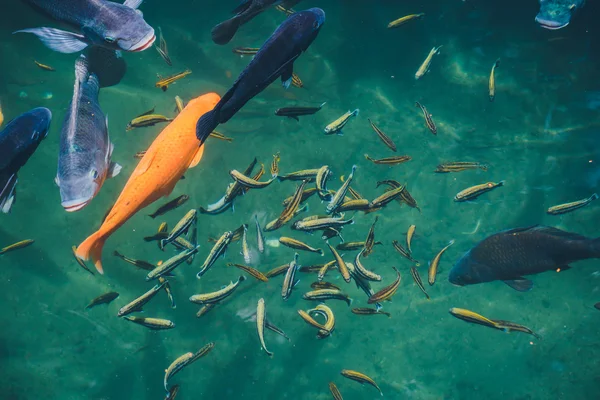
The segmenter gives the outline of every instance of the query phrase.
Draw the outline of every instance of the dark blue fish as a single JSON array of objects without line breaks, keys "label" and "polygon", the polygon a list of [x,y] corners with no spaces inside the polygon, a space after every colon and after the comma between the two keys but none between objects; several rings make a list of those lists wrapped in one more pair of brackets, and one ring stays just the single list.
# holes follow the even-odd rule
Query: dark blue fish
[{"label": "dark blue fish", "polygon": [[2,212],[7,213],[10,211],[15,199],[17,179],[17,174],[19,170],[28,160],[35,151],[42,140],[47,136],[52,116],[50,110],[40,107],[29,111],[10,121],[0,133],[0,208]]},{"label": "dark blue fish", "polygon": [[86,52],[86,56],[90,67],[90,73],[94,73],[98,78],[101,88],[113,86],[119,83],[124,76],[127,70],[127,66],[125,61],[120,52],[108,49],[98,46],[90,46]]},{"label": "dark blue fish", "polygon": [[215,26],[211,32],[211,36],[214,43],[221,45],[229,43],[239,28],[265,10],[274,5],[280,4],[283,0],[243,0],[241,4],[235,9],[232,11],[237,15]]},{"label": "dark blue fish", "polygon": [[540,9],[535,19],[540,26],[547,29],[554,30],[560,29],[565,27],[569,24],[573,14],[585,4],[585,0],[539,0],[540,4]]},{"label": "dark blue fish", "polygon": [[202,144],[218,124],[225,123],[234,115],[251,99],[280,77],[284,87],[288,88],[292,80],[293,66],[294,61],[307,49],[317,36],[321,27],[325,20],[325,13],[320,8],[312,8],[307,10],[295,13],[285,20],[266,41],[249,64],[213,110],[203,115],[199,120],[196,127],[196,135]]},{"label": "dark blue fish", "polygon": [[517,291],[526,291],[532,289],[533,283],[523,276],[554,270],[561,271],[570,269],[569,263],[590,258],[600,258],[600,238],[592,239],[573,233],[566,232],[556,228],[543,226],[535,226],[524,228],[517,228],[492,235],[479,243],[465,254],[452,268],[449,275],[449,282],[461,286],[501,280]]},{"label": "dark blue fish", "polygon": [[31,33],[37,36],[49,49],[63,53],[70,53],[79,52],[89,45],[101,46],[114,50],[120,50],[134,52],[145,50],[151,46],[156,39],[154,29],[147,24],[138,8],[144,0],[125,0],[124,5],[106,0],[24,0],[28,3],[58,21],[63,22],[78,30],[77,33],[46,27],[20,30],[16,32]]},{"label": "dark blue fish", "polygon": [[112,177],[118,174],[121,168],[118,164],[111,162],[113,146],[109,139],[107,119],[100,107],[98,100],[99,90],[99,81],[95,74],[88,71],[88,65],[86,57],[82,55],[77,60],[75,66],[75,81],[73,97],[64,121],[61,133],[57,175],[55,180],[60,190],[61,203],[65,210],[71,212],[80,210],[88,204],[98,193],[107,177]]}]

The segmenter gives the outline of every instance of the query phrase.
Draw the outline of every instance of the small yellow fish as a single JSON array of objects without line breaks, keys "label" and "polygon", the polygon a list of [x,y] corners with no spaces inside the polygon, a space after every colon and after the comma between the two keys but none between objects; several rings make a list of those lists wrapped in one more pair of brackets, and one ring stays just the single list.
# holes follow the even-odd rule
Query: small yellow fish
[{"label": "small yellow fish", "polygon": [[0,103],[0,126],[2,126],[4,120],[4,116],[2,111],[2,107]]},{"label": "small yellow fish", "polygon": [[473,186],[463,190],[454,197],[454,201],[461,202],[471,200],[486,192],[493,190],[493,189],[504,185],[504,181],[499,181],[498,183],[490,182]]},{"label": "small yellow fish", "polygon": [[0,255],[12,251],[24,248],[29,246],[33,244],[34,240],[30,239],[26,239],[15,243],[0,249]]},{"label": "small yellow fish", "polygon": [[422,18],[425,14],[424,13],[421,13],[417,14],[411,14],[397,19],[389,23],[387,26],[388,29],[395,28],[399,27],[399,26],[403,25],[409,21]]},{"label": "small yellow fish", "polygon": [[292,85],[298,88],[303,88],[304,86],[302,81],[300,78],[296,73],[292,73]]},{"label": "small yellow fish", "polygon": [[148,328],[152,330],[162,330],[171,329],[175,327],[175,325],[172,321],[164,319],[152,318],[147,318],[131,316],[124,316],[124,319],[130,321]]},{"label": "small yellow fish", "polygon": [[492,67],[490,74],[488,88],[489,86],[489,98],[491,102],[493,102],[495,98],[496,89],[495,80],[495,71],[498,66],[499,66],[500,60],[501,59],[497,59]]},{"label": "small yellow fish", "polygon": [[184,71],[165,78],[161,78],[159,75],[159,80],[155,85],[155,87],[159,88],[163,91],[167,91],[169,85],[180,79],[184,78],[192,73],[192,71],[188,69]]},{"label": "small yellow fish", "polygon": [[378,303],[382,301],[389,300],[397,291],[401,281],[401,276],[398,270],[394,267],[392,267],[397,274],[396,280],[392,283],[379,291],[370,296],[368,300],[368,304]]},{"label": "small yellow fish", "polygon": [[364,308],[354,308],[350,311],[355,314],[360,315],[376,315],[378,314],[385,315],[389,318],[392,317],[390,313],[379,310],[376,309],[363,307]]},{"label": "small yellow fish", "polygon": [[342,135],[342,130],[345,125],[349,122],[350,118],[359,115],[359,109],[355,109],[354,111],[349,111],[344,114],[340,117],[326,126],[324,129],[324,133],[327,135],[337,134],[338,135]]},{"label": "small yellow fish", "polygon": [[343,400],[343,398],[335,383],[331,382],[329,384],[330,393],[331,391],[332,395],[335,400]]},{"label": "small yellow fish", "polygon": [[431,132],[435,135],[437,135],[437,129],[436,125],[433,120],[432,115],[428,111],[425,106],[418,102],[415,102],[416,106],[420,108],[422,112],[425,119],[426,125]]},{"label": "small yellow fish", "polygon": [[448,244],[448,245],[443,248],[434,258],[431,262],[429,266],[428,273],[428,283],[432,286],[435,282],[438,269],[440,260],[442,255],[448,248],[454,244],[454,240],[451,240]]},{"label": "small yellow fish", "polygon": [[317,253],[323,256],[323,250],[319,248],[319,249],[312,247],[307,244],[295,239],[287,237],[280,237],[278,242],[283,245],[294,249]]},{"label": "small yellow fish", "polygon": [[380,393],[382,397],[384,395],[383,394],[381,390],[374,380],[362,373],[356,371],[350,370],[345,370],[345,369],[341,371],[341,375],[349,379],[354,380],[362,384],[363,383],[367,383],[371,385],[377,389]]},{"label": "small yellow fish", "polygon": [[258,280],[265,282],[269,281],[267,276],[266,276],[261,272],[251,267],[245,265],[233,263],[229,263],[226,265],[231,266],[233,266],[237,268],[241,269]]},{"label": "small yellow fish", "polygon": [[412,239],[414,235],[416,228],[416,226],[414,225],[410,225],[407,232],[406,240],[407,248],[410,255],[412,252],[411,245]]},{"label": "small yellow fish", "polygon": [[273,160],[270,167],[270,171],[273,178],[277,177],[279,173],[279,163],[281,158],[279,152],[277,152],[277,153],[273,155]]},{"label": "small yellow fish", "polygon": [[34,62],[37,66],[43,70],[50,71],[52,72],[56,71],[53,67],[40,63],[39,62],[34,60]]},{"label": "small yellow fish", "polygon": [[176,110],[179,113],[184,109],[185,105],[183,101],[180,96],[175,96]]},{"label": "small yellow fish", "polygon": [[430,51],[428,55],[415,74],[415,79],[417,80],[424,76],[429,70],[432,59],[434,55],[439,54],[439,50],[440,50],[442,46],[437,46],[439,47],[433,47]]},{"label": "small yellow fish", "polygon": [[258,52],[259,48],[247,47],[236,47],[232,49],[232,51],[233,53],[241,55],[254,55]]},{"label": "small yellow fish", "polygon": [[257,325],[257,329],[260,342],[263,349],[267,354],[268,356],[272,356],[274,354],[268,350],[265,343],[264,338],[264,331],[266,316],[265,303],[263,298],[258,299],[256,318]]},{"label": "small yellow fish", "polygon": [[197,294],[190,297],[189,300],[190,302],[198,304],[217,303],[231,295],[236,289],[240,283],[246,279],[244,276],[240,276],[236,282],[231,282],[226,286],[218,291],[204,294]]},{"label": "small yellow fish", "polygon": [[150,114],[137,117],[132,120],[127,124],[126,131],[129,131],[138,128],[152,126],[158,123],[164,122],[168,122],[173,121],[173,118],[169,118],[165,116],[158,114]]},{"label": "small yellow fish", "polygon": [[459,172],[462,171],[476,169],[480,169],[483,171],[487,171],[489,167],[485,164],[477,162],[449,162],[445,163],[439,164],[434,172],[439,173]]},{"label": "small yellow fish", "polygon": [[600,197],[595,193],[588,198],[580,200],[551,207],[547,210],[547,213],[553,215],[558,215],[570,212],[580,208],[586,206],[591,202],[598,199]]}]

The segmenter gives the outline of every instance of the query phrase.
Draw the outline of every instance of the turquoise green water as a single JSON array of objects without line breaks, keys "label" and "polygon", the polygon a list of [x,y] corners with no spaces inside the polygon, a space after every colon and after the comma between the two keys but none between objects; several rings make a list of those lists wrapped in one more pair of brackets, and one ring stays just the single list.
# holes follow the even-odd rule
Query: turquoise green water
[{"label": "turquoise green water", "polygon": [[[0,227],[0,246],[27,238],[36,239],[33,247],[1,256],[0,397],[8,399],[151,399],[163,397],[163,372],[176,357],[214,341],[215,350],[171,379],[182,387],[178,398],[328,399],[328,382],[335,382],[346,400],[380,398],[376,390],[341,377],[341,369],[356,369],[374,378],[388,399],[597,399],[600,392],[600,314],[592,306],[600,300],[597,261],[579,261],[570,272],[533,275],[534,290],[521,294],[498,282],[459,288],[449,284],[446,277],[455,260],[480,240],[500,230],[539,223],[595,237],[599,203],[560,217],[545,214],[547,207],[584,198],[597,191],[598,112],[586,102],[586,96],[598,89],[597,31],[591,18],[581,17],[563,31],[541,31],[533,22],[537,4],[490,5],[458,2],[428,2],[411,5],[391,2],[304,2],[297,7],[321,6],[328,19],[314,44],[294,65],[306,88],[285,90],[274,83],[218,130],[234,139],[232,143],[209,139],[203,160],[177,186],[171,198],[187,193],[191,200],[183,207],[154,221],[141,211],[110,238],[104,251],[105,276],[92,276],[78,267],[69,250],[94,231],[135,167],[134,153],[146,149],[163,127],[159,126],[124,132],[128,120],[153,106],[164,115],[173,116],[175,94],[187,100],[212,90],[223,94],[250,59],[232,54],[233,46],[259,46],[284,18],[281,13],[271,9],[241,29],[230,45],[219,47],[210,42],[210,28],[225,17],[232,5],[198,1],[167,5],[149,0],[142,8],[149,24],[162,27],[174,66],[169,68],[154,49],[127,55],[128,73],[118,86],[101,90],[100,99],[115,148],[112,159],[124,166],[120,176],[106,181],[99,195],[79,213],[65,213],[54,181],[61,123],[72,94],[74,56],[51,52],[31,36],[9,35],[16,29],[57,24],[11,0],[11,12],[0,15],[0,101],[6,120],[37,106],[49,107],[54,117],[51,132],[19,175],[17,203]],[[355,223],[342,231],[346,241],[363,240],[377,214],[376,239],[383,242],[364,263],[384,277],[375,290],[394,280],[393,265],[399,269],[403,279],[394,300],[383,306],[393,317],[353,315],[344,302],[328,301],[337,318],[334,335],[321,341],[296,313],[315,306],[301,298],[316,276],[298,273],[301,281],[287,302],[280,299],[282,276],[261,283],[248,278],[234,295],[199,320],[189,295],[217,290],[241,274],[225,262],[243,262],[238,241],[200,282],[194,276],[212,245],[206,240],[247,222],[254,267],[264,272],[291,260],[293,250],[269,246],[263,255],[256,252],[253,217],[256,213],[263,225],[280,214],[282,200],[294,192],[294,182],[275,183],[263,190],[253,190],[235,202],[235,212],[198,217],[200,252],[193,264],[180,266],[170,283],[178,306],[174,311],[162,292],[146,306],[144,316],[170,319],[178,325],[172,331],[154,332],[115,317],[120,307],[149,289],[142,272],[112,256],[114,250],[156,263],[173,255],[143,241],[164,220],[172,227],[189,208],[216,202],[230,182],[229,169],[243,170],[255,156],[268,167],[274,153],[281,152],[281,173],[328,164],[334,173],[330,186],[337,189],[340,175],[348,175],[353,164],[358,166],[353,187],[369,200],[382,192],[374,186],[379,179],[404,181],[423,212],[393,203],[375,214],[354,214]],[[417,225],[413,256],[422,262],[421,275],[426,280],[426,263],[453,238],[456,242],[442,257],[439,275],[428,302],[409,276],[410,263],[393,250],[391,240],[403,241],[410,224]],[[448,312],[449,307],[467,308],[491,318],[521,323],[543,336],[541,340],[516,332],[508,334],[454,319]],[[269,319],[291,336],[290,342],[266,331],[270,359],[261,349],[253,322],[245,319],[264,297]],[[379,158],[392,155],[368,125],[370,117],[413,161],[392,167],[370,164],[363,153]],[[470,204],[451,200],[458,191],[475,184],[503,180],[507,183]],[[302,117],[299,122],[272,116],[276,108],[294,105],[315,105],[328,102],[315,116]],[[441,161],[479,161],[489,163],[489,170],[444,174],[432,173]],[[323,136],[322,128],[348,110],[359,108],[361,113],[346,126],[343,136]],[[354,300],[353,307],[366,306],[366,295],[332,271],[327,279],[341,286]],[[154,87],[157,74],[168,75],[188,68],[194,72],[164,92]],[[444,45],[424,79],[415,82],[414,74],[432,46]],[[323,249],[321,236],[293,232],[287,226],[265,237],[291,236]],[[384,29],[389,20],[414,12],[426,12],[426,17],[393,31]],[[121,293],[111,305],[84,310],[89,300],[109,290]],[[487,82],[492,63],[499,57],[496,101],[488,101]],[[438,136],[432,136],[414,102],[418,100],[428,108],[438,126]],[[323,263],[330,257],[301,252],[300,265]],[[310,214],[323,214],[325,206],[316,198],[309,200]],[[56,72],[41,71],[33,63],[33,59],[57,68]]]}]

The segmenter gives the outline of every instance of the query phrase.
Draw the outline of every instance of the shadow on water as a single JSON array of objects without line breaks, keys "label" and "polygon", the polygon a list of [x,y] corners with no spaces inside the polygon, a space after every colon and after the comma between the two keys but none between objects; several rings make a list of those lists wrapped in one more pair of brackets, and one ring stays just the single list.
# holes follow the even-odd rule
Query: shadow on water
[{"label": "shadow on water", "polygon": [[173,360],[168,360],[162,338],[161,332],[149,331],[146,336],[146,340],[144,346],[148,347],[140,352],[142,353],[131,356],[140,360],[142,376],[141,382],[147,399],[152,399],[161,398],[156,393],[162,393],[161,386],[164,376],[164,371],[166,367]]},{"label": "shadow on water", "polygon": [[[0,265],[10,265],[14,268],[23,268],[26,272],[34,274],[45,280],[50,282],[54,285],[65,285],[68,281],[67,275],[63,270],[61,266],[52,261],[53,259],[48,252],[44,251],[40,245],[35,243],[28,247],[0,255]],[[15,243],[24,239],[15,237],[3,229],[0,233],[0,243],[7,244]]]}]

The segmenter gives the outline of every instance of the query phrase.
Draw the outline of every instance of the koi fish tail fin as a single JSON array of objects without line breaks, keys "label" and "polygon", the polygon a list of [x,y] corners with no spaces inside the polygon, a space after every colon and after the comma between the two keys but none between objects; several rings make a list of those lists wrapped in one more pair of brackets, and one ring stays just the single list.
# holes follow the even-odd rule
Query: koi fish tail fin
[{"label": "koi fish tail fin", "polygon": [[103,267],[101,261],[102,251],[106,240],[107,239],[98,232],[91,235],[83,242],[79,245],[76,251],[76,256],[83,260],[87,260],[91,259],[99,273],[103,275]]}]

